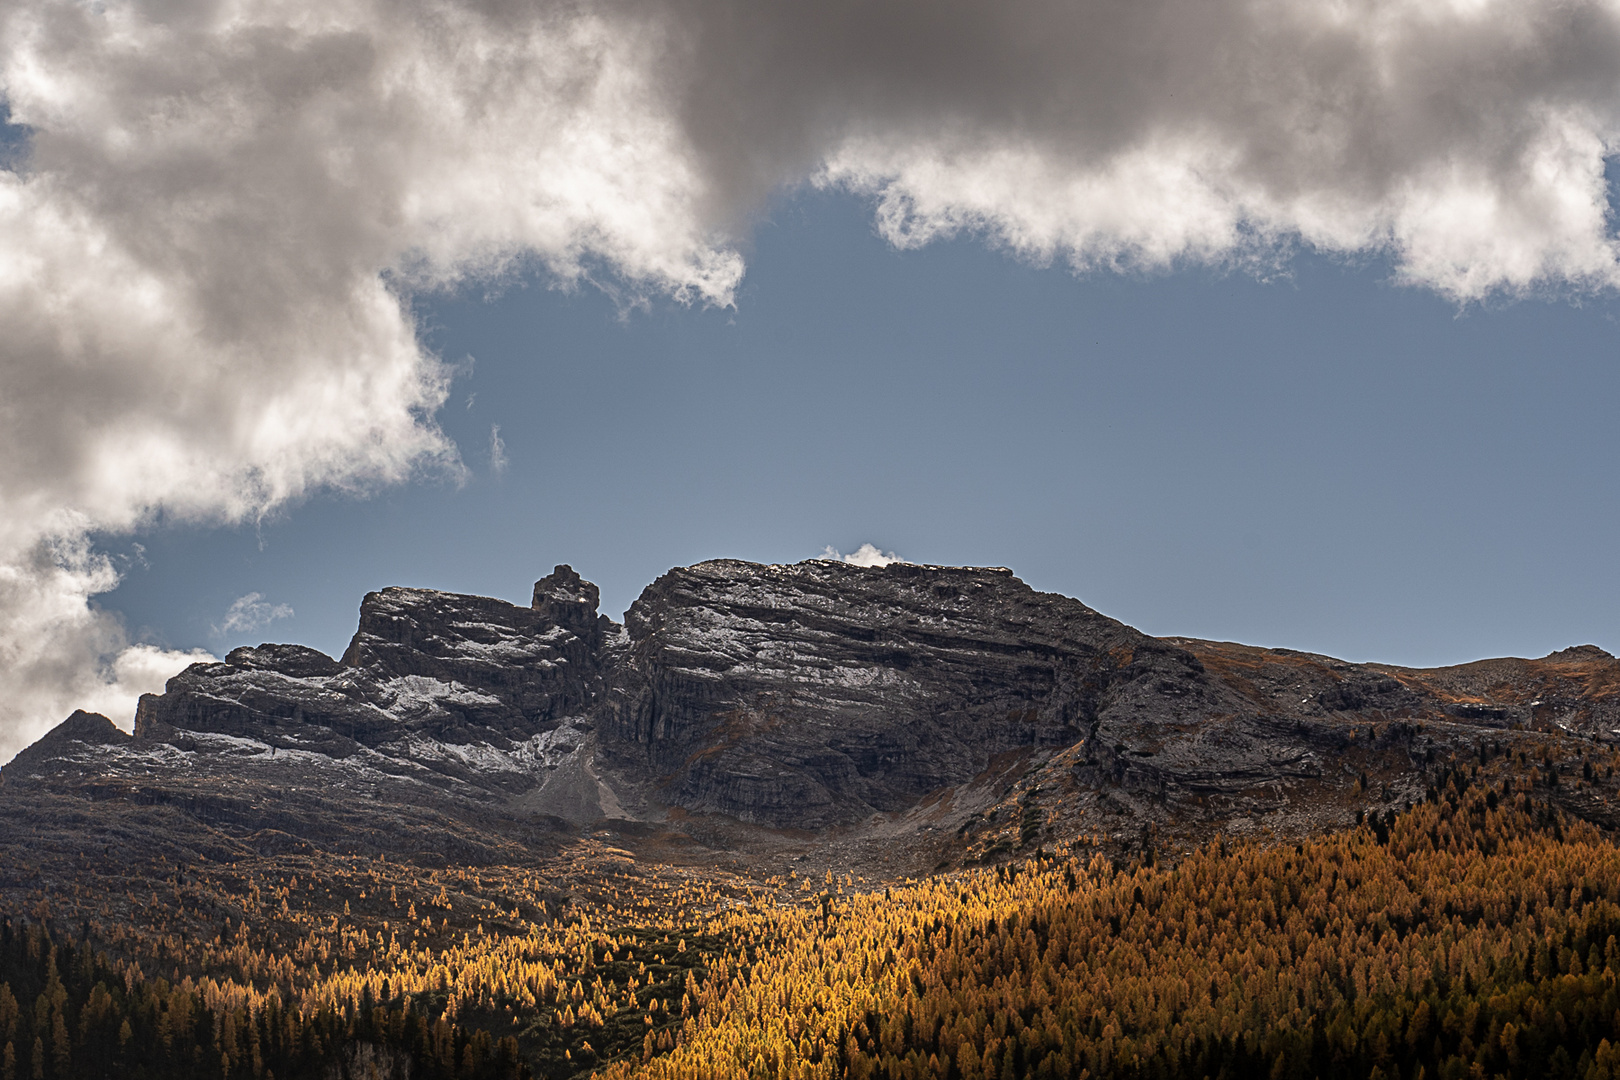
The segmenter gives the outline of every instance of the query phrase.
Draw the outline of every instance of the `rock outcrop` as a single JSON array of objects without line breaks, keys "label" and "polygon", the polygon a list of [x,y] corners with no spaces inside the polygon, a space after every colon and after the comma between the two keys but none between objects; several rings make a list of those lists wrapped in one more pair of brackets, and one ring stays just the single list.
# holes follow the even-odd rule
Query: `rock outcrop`
[{"label": "rock outcrop", "polygon": [[131,736],[116,727],[105,715],[79,710],[15,756],[0,772],[0,782],[4,781],[8,771],[14,777],[36,769],[52,769],[62,762],[74,760],[109,747],[120,747],[130,742]]},{"label": "rock outcrop", "polygon": [[1424,770],[1439,757],[1500,751],[1504,741],[1557,737],[1620,742],[1620,661],[1588,645],[1536,660],[1497,660],[1424,671],[1190,639],[1153,639],[1068,597],[1035,592],[1005,569],[892,565],[874,569],[821,560],[775,567],[723,560],[670,571],[647,588],[620,625],[598,613],[598,589],[564,565],[536,583],[531,604],[397,587],[365,596],[356,634],[340,660],[294,644],[235,649],[223,662],[194,665],[141,702],[132,739],[102,718],[79,712],[0,771],[6,787],[165,806],[259,844],[303,843],[472,860],[488,845],[531,843],[604,820],[693,833],[729,847],[805,835],[863,837],[878,845],[923,835],[949,858],[1081,835],[1122,838],[1262,827],[1301,830],[1346,823],[1359,811],[1422,795]]},{"label": "rock outcrop", "polygon": [[614,672],[601,726],[604,747],[650,770],[668,801],[689,811],[721,813],[754,823],[815,829],[908,808],[931,792],[971,780],[1006,751],[1067,746],[1090,735],[1111,692],[1168,662],[1178,673],[1197,675],[1197,661],[1069,598],[1036,593],[1006,570],[894,565],[874,570],[826,560],[772,567],[718,560],[669,572],[647,589],[626,616],[629,647]]},{"label": "rock outcrop", "polygon": [[361,603],[359,627],[341,661],[296,644],[234,649],[222,663],[193,665],[170,681],[164,694],[143,696],[136,718],[135,737],[195,747],[199,737],[216,736],[242,740],[267,752],[298,752],[357,761],[383,773],[513,791],[527,790],[544,770],[547,737],[567,718],[590,711],[601,688],[600,650],[603,632],[596,619],[594,585],[586,589],[568,567],[537,583],[534,607],[524,608],[496,599],[416,589],[391,588],[368,594]]}]

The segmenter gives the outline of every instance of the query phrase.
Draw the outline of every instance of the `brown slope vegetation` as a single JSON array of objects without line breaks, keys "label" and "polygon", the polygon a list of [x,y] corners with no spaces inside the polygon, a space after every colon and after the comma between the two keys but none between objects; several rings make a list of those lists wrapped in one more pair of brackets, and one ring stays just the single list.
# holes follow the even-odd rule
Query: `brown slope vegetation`
[{"label": "brown slope vegetation", "polygon": [[765,963],[719,963],[679,1049],[662,1059],[620,1066],[611,1076],[688,1077],[1009,1077],[1414,1076],[1609,1077],[1620,1062],[1620,849],[1589,825],[1572,821],[1529,793],[1480,783],[1477,767],[1448,771],[1432,802],[1345,834],[1297,845],[1204,848],[1173,868],[1051,858],[824,903],[822,909],[776,917],[771,930],[784,944]]},{"label": "brown slope vegetation", "polygon": [[[872,889],[851,878],[778,879],[753,886],[637,864],[621,850],[601,848],[575,868],[575,892],[553,911],[532,877],[513,867],[412,876],[365,864],[306,880],[292,863],[220,890],[253,898],[244,919],[213,936],[140,934],[93,920],[94,898],[78,903],[89,942],[8,929],[33,964],[0,990],[0,1033],[20,1076],[38,1060],[42,1077],[168,1075],[267,1076],[363,1075],[402,1076],[408,1058],[416,1075],[518,1075],[524,1068],[559,1078],[595,1070],[614,1080],[713,1077],[1210,1077],[1609,1077],[1620,1060],[1620,849],[1596,827],[1564,813],[1500,761],[1453,763],[1433,772],[1422,805],[1380,815],[1345,833],[1294,844],[1213,842],[1174,864],[1052,852],[1015,862]],[[172,1071],[140,1073],[128,1047],[155,1053],[167,1032]],[[446,931],[442,914],[469,903],[479,922]],[[327,917],[326,890],[345,892],[346,918]]]},{"label": "brown slope vegetation", "polygon": [[[637,867],[623,850],[588,843],[539,882],[532,868],[510,866],[436,872],[379,861],[283,857],[174,872],[160,887],[138,895],[76,889],[0,926],[0,1049],[11,1046],[12,1073],[0,1054],[0,1076],[73,1077],[306,1076],[380,1075],[516,1077],[532,1070],[559,1077],[589,1070],[601,1057],[640,1051],[648,1036],[669,1046],[691,1006],[685,992],[723,940],[704,930],[705,917],[751,898],[748,892],[668,867]],[[23,1005],[7,1020],[6,993]]]},{"label": "brown slope vegetation", "polygon": [[[663,577],[643,597],[627,628],[595,615],[594,590],[565,567],[537,584],[533,606],[405,589],[372,594],[353,645],[340,662],[294,645],[234,651],[225,663],[197,666],[145,703],[134,739],[79,713],[0,772],[0,915],[61,928],[52,940],[80,952],[87,941],[152,1018],[179,1008],[195,1020],[186,1049],[246,1067],[246,1042],[227,1048],[226,1015],[242,1038],[261,1027],[261,1055],[282,1054],[280,1076],[341,1074],[363,1045],[431,1069],[497,1068],[497,1048],[512,1038],[527,1067],[549,1077],[645,1067],[688,1075],[1599,1075],[1604,1038],[1587,990],[1547,980],[1589,977],[1592,942],[1557,946],[1556,971],[1530,954],[1582,858],[1602,873],[1580,910],[1609,899],[1610,840],[1619,825],[1613,657],[1586,646],[1539,660],[1497,660],[1431,671],[1356,664],[1286,650],[1148,637],[1070,600],[1033,592],[1008,571],[704,563]],[[1498,988],[1406,980],[1373,1009],[1370,960],[1413,934],[1446,938],[1448,974],[1453,944],[1472,934]],[[54,1076],[57,1013],[71,1056],[95,980],[73,983],[76,998],[40,1007],[38,984],[19,1005],[38,1023],[14,1046],[18,1074]],[[1309,913],[1328,873],[1326,922],[1310,917],[1305,940],[1248,919],[1195,930],[1214,899],[1255,895],[1257,873],[1288,885],[1271,903]],[[1210,900],[1197,893],[1152,910],[1181,950],[1134,935],[1142,895],[1175,897],[1177,873],[1205,866]],[[1050,972],[1023,957],[1026,932],[1061,923],[1081,951],[1052,954]],[[1435,892],[1471,880],[1483,912],[1454,927],[1430,917],[1452,894]],[[1490,888],[1551,859],[1542,903]],[[1392,896],[1426,898],[1393,938],[1374,909]],[[1290,979],[1316,942],[1313,983],[1293,983],[1289,1007],[1263,972],[1285,967]],[[818,1018],[765,1036],[751,1025],[774,1007]],[[780,968],[807,979],[752,1000],[743,992]],[[1184,996],[1142,981],[1146,972],[1183,970]],[[871,1007],[840,1014],[812,981]],[[952,997],[941,986],[980,987],[988,997]],[[294,1016],[297,1039],[263,1027]],[[911,969],[912,991],[886,974]]]},{"label": "brown slope vegetation", "polygon": [[1316,654],[1186,638],[1169,638],[1195,655],[1210,673],[1258,706],[1295,715],[1359,714],[1368,717],[1433,721],[1460,720],[1494,728],[1571,733],[1607,743],[1620,733],[1620,660],[1591,644],[1568,648],[1539,659],[1500,658],[1429,669],[1380,664],[1355,664]]}]

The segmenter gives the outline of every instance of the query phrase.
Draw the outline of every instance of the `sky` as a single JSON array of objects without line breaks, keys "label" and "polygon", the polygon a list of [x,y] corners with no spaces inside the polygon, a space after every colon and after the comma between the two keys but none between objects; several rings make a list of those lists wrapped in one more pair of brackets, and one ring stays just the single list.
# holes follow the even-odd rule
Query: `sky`
[{"label": "sky", "polygon": [[[1010,566],[1036,588],[1066,593],[1146,630],[1309,649],[1359,659],[1431,665],[1594,642],[1620,649],[1620,583],[1605,569],[1620,522],[1616,304],[1533,301],[1470,309],[1390,282],[1388,266],[1298,257],[1286,277],[1261,282],[1246,273],[1090,274],[1035,268],[966,240],[898,253],[876,235],[860,199],[811,193],[784,202],[759,228],[735,309],[659,305],[623,312],[598,289],[559,293],[540,280],[426,305],[427,335],[444,358],[466,365],[441,416],[470,473],[461,481],[405,484],[368,499],[318,497],[256,527],[154,529],[105,547],[144,562],[99,602],[168,647],[215,649],[286,638],[341,654],[365,591],[403,583],[526,600],[533,580],[566,561],[603,587],[603,610],[618,618],[646,585],[670,567],[722,556],[783,563],[869,544],[916,562]],[[233,602],[253,592],[267,622],[218,634]],[[505,468],[492,467],[490,432],[498,426]]]},{"label": "sky", "polygon": [[1419,665],[1582,644],[1620,648],[1609,540],[1616,528],[1614,150],[1620,143],[1620,7],[1600,2],[1155,0],[1137,5],[897,0],[766,6],[716,0],[557,3],[186,0],[77,6],[21,0],[0,12],[0,428],[0,760],[80,706],[129,722],[135,700],[191,661],[267,639],[342,651],[365,590],[405,583],[526,599],[531,581],[565,561],[599,584],[615,617],[664,569],[719,556],[783,562],[870,546],[915,562],[999,565],[1141,628]]}]

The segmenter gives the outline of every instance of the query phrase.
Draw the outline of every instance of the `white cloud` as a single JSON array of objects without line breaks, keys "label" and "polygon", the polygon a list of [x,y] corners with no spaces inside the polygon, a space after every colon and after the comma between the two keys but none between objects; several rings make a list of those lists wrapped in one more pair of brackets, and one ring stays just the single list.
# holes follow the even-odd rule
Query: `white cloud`
[{"label": "white cloud", "polygon": [[500,426],[494,423],[491,427],[490,440],[490,461],[492,471],[498,474],[503,473],[509,463],[505,450],[505,444],[500,435]]},{"label": "white cloud", "polygon": [[268,604],[259,592],[251,592],[236,599],[228,608],[221,622],[211,627],[216,636],[251,633],[277,620],[292,617],[295,611],[287,604]]},{"label": "white cloud", "polygon": [[852,553],[842,554],[829,544],[824,548],[822,558],[863,567],[883,567],[895,563],[905,563],[904,559],[892,552],[885,553],[871,543],[864,543]]},{"label": "white cloud", "polygon": [[122,625],[112,616],[88,605],[85,598],[111,588],[118,578],[112,564],[82,540],[41,543],[14,565],[0,565],[0,671],[5,689],[1,715],[9,722],[0,726],[0,761],[6,760],[78,708],[101,712],[128,730],[132,724],[136,701],[141,693],[161,691],[165,680],[191,662],[213,659],[208,653],[167,651],[148,645],[130,645]]},{"label": "white cloud", "polygon": [[[810,181],[868,193],[882,234],[903,247],[966,232],[1031,259],[1095,268],[1269,262],[1292,245],[1388,256],[1402,280],[1463,300],[1531,290],[1609,288],[1618,280],[1603,160],[1620,142],[1620,8],[1611,0],[1155,0],[1117,5],[1038,0],[828,0],[806,5],[742,0],[188,0],[83,4],[14,0],[0,8],[0,90],[30,134],[27,158],[0,173],[0,658],[23,658],[0,667],[0,756],[91,686],[116,686],[127,640],[88,603],[117,579],[82,546],[86,535],[134,530],[154,516],[204,522],[248,521],[321,487],[359,491],[462,465],[433,418],[447,397],[449,370],[422,347],[408,304],[412,293],[540,266],[562,283],[593,279],[630,301],[651,294],[730,304],[743,270],[737,246],[773,191]],[[52,669],[61,691],[38,691]]]},{"label": "white cloud", "polygon": [[73,701],[73,708],[104,714],[126,731],[131,731],[138,700],[142,694],[163,692],[167,680],[192,663],[216,662],[217,658],[202,649],[185,652],[166,650],[145,644],[134,644],[121,649],[109,667],[94,681],[87,684]]}]

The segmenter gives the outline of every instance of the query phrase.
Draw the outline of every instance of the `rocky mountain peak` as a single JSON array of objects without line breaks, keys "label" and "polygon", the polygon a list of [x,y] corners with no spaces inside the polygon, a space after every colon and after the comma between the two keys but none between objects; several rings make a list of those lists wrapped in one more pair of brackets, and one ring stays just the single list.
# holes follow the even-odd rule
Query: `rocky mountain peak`
[{"label": "rocky mountain peak", "polygon": [[[1428,671],[1350,662],[1291,650],[1148,636],[1069,597],[1036,591],[1006,569],[895,564],[867,568],[824,559],[776,566],[717,559],[669,571],[642,591],[620,627],[598,613],[598,588],[565,564],[535,583],[531,604],[410,587],[381,589],[362,599],[357,630],[340,662],[306,646],[269,644],[233,650],[222,662],[193,665],[140,704],[133,741],[102,718],[79,713],[16,759],[5,774],[138,786],[141,800],[173,799],[237,823],[274,822],[277,832],[324,843],[359,843],[418,854],[430,843],[419,823],[455,833],[460,858],[497,838],[617,823],[747,847],[794,836],[853,836],[880,853],[901,835],[937,854],[1002,851],[1010,828],[1022,845],[1093,830],[1110,837],[1332,827],[1370,805],[1422,797],[1422,770],[1451,757],[1481,759],[1506,739],[1550,736],[1620,742],[1620,663],[1588,645],[1536,660],[1498,659]],[[299,791],[296,813],[277,801]]]},{"label": "rocky mountain peak", "polygon": [[244,646],[232,650],[224,660],[227,665],[246,670],[270,671],[295,678],[325,677],[339,674],[342,664],[322,652],[305,646],[293,644],[267,644],[254,647]]},{"label": "rocky mountain peak", "polygon": [[1552,660],[1600,662],[1605,661],[1613,662],[1617,658],[1600,647],[1590,644],[1569,647],[1551,653],[1544,659]]},{"label": "rocky mountain peak", "polygon": [[541,618],[575,633],[595,647],[599,645],[606,621],[598,616],[599,590],[595,584],[585,580],[566,563],[555,566],[553,573],[537,581],[534,586],[531,607]]},{"label": "rocky mountain peak", "polygon": [[65,759],[73,759],[90,748],[115,747],[129,743],[132,737],[118,728],[105,715],[78,710],[18,754],[5,766],[5,778],[25,775],[34,767],[47,766]]},{"label": "rocky mountain peak", "polygon": [[616,761],[649,769],[666,798],[689,811],[717,813],[776,827],[822,828],[908,807],[927,793],[977,777],[1000,753],[1070,744],[1085,736],[1103,691],[1131,653],[1151,640],[1070,598],[1036,592],[1006,570],[902,564],[867,568],[826,560],[766,566],[734,560],[716,560],[670,571],[647,588],[626,616],[630,646],[601,719],[605,747]]}]

